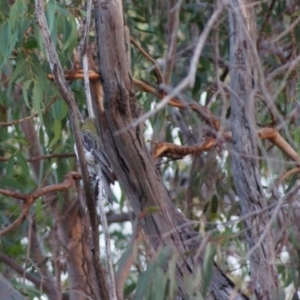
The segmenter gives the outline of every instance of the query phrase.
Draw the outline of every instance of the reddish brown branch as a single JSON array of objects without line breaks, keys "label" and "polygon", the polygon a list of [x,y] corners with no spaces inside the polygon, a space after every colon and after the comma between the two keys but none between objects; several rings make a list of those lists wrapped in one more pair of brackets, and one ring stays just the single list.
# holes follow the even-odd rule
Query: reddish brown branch
[{"label": "reddish brown branch", "polygon": [[[198,145],[192,146],[180,146],[169,143],[158,143],[154,151],[154,157],[168,156],[170,157],[177,156],[181,157],[190,154],[202,152],[216,145],[216,142],[211,137],[208,146],[206,145],[207,141]],[[261,139],[267,139],[274,144],[285,153],[294,161],[298,163],[300,162],[299,154],[286,142],[276,129],[269,127],[258,130],[258,137]],[[184,103],[179,99],[174,97],[169,101],[169,105],[175,107],[183,109],[189,108],[198,113],[209,125],[213,126],[214,130],[218,132],[220,128],[220,122],[207,108],[197,103]],[[162,99],[164,96],[164,92],[160,91],[155,87],[143,81],[133,78],[133,83],[143,91],[150,93]],[[65,72],[66,79],[83,79],[83,73],[82,69],[78,69]],[[90,80],[98,79],[100,76],[97,72],[90,70],[89,75]],[[231,133],[223,133],[222,135],[226,141],[231,141]],[[53,75],[48,75],[49,79],[53,80]]]},{"label": "reddish brown branch", "polygon": [[[170,143],[163,142],[156,144],[154,151],[154,157],[181,157],[185,156],[189,154],[199,153],[207,150],[217,145],[217,139],[210,137],[203,142],[197,145],[189,146],[183,146],[177,145]],[[276,129],[268,127],[257,130],[259,131],[257,133],[259,139],[267,139],[276,146],[280,149],[294,161],[298,164],[300,164],[300,160],[299,156],[295,150],[287,143]],[[227,142],[231,142],[232,140],[231,132],[223,132],[222,136]]]},{"label": "reddish brown branch", "polygon": [[186,146],[176,145],[171,143],[163,142],[157,144],[154,151],[154,157],[160,157],[164,156],[171,157],[177,156],[175,157],[182,157],[187,155],[190,154],[200,153],[211,148],[212,147],[216,145],[216,139],[212,138],[213,137],[208,137],[206,140],[201,143],[197,145],[190,146]]},{"label": "reddish brown branch", "polygon": [[17,198],[23,201],[23,208],[21,213],[17,219],[8,226],[1,230],[0,231],[0,237],[5,234],[12,230],[23,222],[27,215],[31,206],[35,200],[44,195],[48,193],[63,191],[69,189],[73,184],[74,180],[81,178],[81,174],[77,172],[71,172],[66,174],[64,182],[44,187],[33,192],[28,194],[23,194],[6,190],[0,189],[0,193],[7,196]]},{"label": "reddish brown branch", "polygon": [[[82,69],[73,69],[64,72],[65,76],[65,79],[70,80],[80,79],[84,79],[84,74]],[[89,79],[92,80],[96,80],[100,78],[100,75],[96,72],[92,70],[89,70]],[[48,79],[52,80],[53,82],[54,78],[54,75],[50,74],[48,74]]]},{"label": "reddish brown branch", "polygon": [[300,172],[300,167],[295,167],[297,168],[294,168],[290,170],[289,170],[279,177],[277,181],[276,182],[277,185],[281,183],[283,181],[288,177],[293,174]]},{"label": "reddish brown branch", "polygon": [[267,139],[274,144],[285,153],[294,161],[298,163],[300,162],[300,159],[298,153],[293,149],[289,143],[287,143],[276,129],[268,127],[258,130],[258,137],[261,139]]},{"label": "reddish brown branch", "polygon": [[[191,103],[187,104],[182,102],[179,98],[174,97],[167,103],[171,106],[183,109],[189,108],[198,113],[206,122],[214,127],[214,129],[218,131],[220,127],[220,123],[218,119],[205,107],[197,103]],[[161,99],[165,96],[165,92],[159,90],[155,87],[147,83],[134,78],[133,79],[133,83],[137,86],[143,91],[153,94]],[[69,80],[80,79],[84,80],[83,69],[78,69],[76,70],[70,70],[65,72],[65,78]],[[100,75],[95,71],[89,70],[89,79],[92,80],[99,79]],[[52,74],[48,74],[48,78],[51,80],[55,80]]]},{"label": "reddish brown branch", "polygon": [[[174,97],[167,103],[171,106],[183,109],[189,108],[198,113],[208,124],[212,125],[217,132],[220,128],[220,123],[218,119],[205,107],[197,103],[184,103],[179,99],[176,97]],[[158,90],[157,88],[150,85],[142,81],[133,78],[133,83],[137,86],[143,91],[148,92],[155,95],[156,96],[161,99],[165,96],[164,92]]]}]

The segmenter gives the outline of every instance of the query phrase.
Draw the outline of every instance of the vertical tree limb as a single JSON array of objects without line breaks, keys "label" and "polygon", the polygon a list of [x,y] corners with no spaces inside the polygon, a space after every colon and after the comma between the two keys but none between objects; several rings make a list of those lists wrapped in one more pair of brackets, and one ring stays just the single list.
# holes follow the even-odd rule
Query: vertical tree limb
[{"label": "vertical tree limb", "polygon": [[[243,215],[266,208],[266,203],[265,198],[261,184],[261,180],[258,169],[257,152],[254,105],[254,98],[257,80],[254,55],[250,43],[255,43],[256,37],[256,28],[253,8],[251,0],[233,0],[231,6],[229,14],[230,32],[230,75],[231,97],[231,120],[233,144],[233,157],[232,166],[233,176]],[[250,257],[250,269],[252,280],[252,286],[257,299],[274,299],[274,293],[277,294],[277,275],[275,265],[275,257],[273,247],[271,232],[268,232],[263,240],[257,248],[257,244],[260,236],[268,222],[268,212],[254,216],[245,220],[246,232],[246,237],[249,250],[256,245],[256,249],[252,253]],[[243,31],[247,31],[252,40],[247,39]]]},{"label": "vertical tree limb", "polygon": [[96,207],[93,195],[92,195],[90,187],[89,175],[87,169],[83,147],[80,136],[80,131],[78,121],[78,119],[81,119],[81,115],[76,104],[75,100],[69,85],[66,82],[59,58],[50,36],[49,30],[44,11],[44,5],[42,0],[35,0],[35,10],[36,20],[40,30],[44,43],[48,61],[57,87],[69,109],[70,122],[72,127],[77,149],[79,156],[79,160],[84,186],[85,196],[90,218],[90,224],[91,222],[93,244],[92,253],[93,264],[96,276],[99,284],[98,286],[97,297],[100,297],[104,300],[109,298],[105,278],[104,271],[101,265],[100,260],[99,238],[98,231],[98,221],[96,213]]},{"label": "vertical tree limb", "polygon": [[[100,75],[103,84],[105,99],[104,98],[105,116],[108,126],[107,135],[104,140],[104,144],[113,166],[113,169],[118,171],[118,179],[127,196],[136,215],[140,217],[141,226],[154,250],[167,245],[172,247],[173,251],[179,255],[176,266],[176,278],[179,289],[178,296],[187,298],[188,292],[184,283],[186,276],[195,276],[199,271],[203,262],[203,257],[194,257],[195,251],[199,246],[199,236],[191,227],[174,206],[167,191],[164,186],[160,175],[151,156],[147,151],[140,126],[133,128],[129,125],[139,117],[139,109],[135,98],[132,81],[128,67],[124,36],[124,28],[122,0],[112,1],[96,0],[95,13]],[[232,283],[217,267],[213,265],[213,279],[210,286],[210,293],[217,299],[228,299],[234,292],[234,287]],[[243,294],[237,293],[234,299],[248,299]],[[101,118],[101,110],[96,110],[96,117]],[[157,212],[147,212],[152,207],[157,207]],[[191,81],[188,76],[186,86]],[[201,291],[201,282],[197,286]],[[220,8],[214,18],[221,12]],[[206,29],[205,34],[209,34]],[[129,129],[120,131],[125,128]]]}]

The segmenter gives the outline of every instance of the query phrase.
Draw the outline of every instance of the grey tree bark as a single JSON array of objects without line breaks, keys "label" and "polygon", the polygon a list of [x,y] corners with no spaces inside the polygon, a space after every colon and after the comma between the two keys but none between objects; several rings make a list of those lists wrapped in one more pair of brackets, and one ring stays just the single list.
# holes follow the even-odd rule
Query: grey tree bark
[{"label": "grey tree bark", "polygon": [[[266,207],[266,202],[261,183],[260,175],[258,170],[257,151],[254,104],[257,78],[256,71],[256,62],[254,58],[254,53],[256,46],[256,28],[254,14],[253,4],[251,0],[232,0],[229,13],[230,33],[230,66],[231,108],[231,123],[233,142],[232,168],[234,181],[240,203],[242,215],[261,210]],[[277,272],[275,266],[275,258],[272,239],[271,232],[267,232],[262,242],[258,241],[268,222],[268,212],[255,215],[245,220],[246,234],[248,249],[251,250],[250,261],[250,269],[252,281],[252,289],[258,299],[276,299],[278,285],[277,278]]]},{"label": "grey tree bark", "polygon": [[[196,274],[203,262],[203,256],[196,257],[195,253],[201,243],[198,235],[191,227],[186,219],[175,208],[163,183],[160,175],[151,156],[148,152],[143,139],[141,127],[128,128],[133,121],[139,116],[139,110],[135,97],[126,54],[124,35],[124,25],[122,1],[109,1],[97,0],[95,7],[95,11],[99,64],[99,68],[105,96],[104,102],[105,114],[101,116],[101,108],[96,104],[96,118],[104,117],[107,124],[107,129],[103,135],[105,147],[112,163],[113,167],[117,172],[119,181],[127,196],[136,215],[140,217],[140,221],[144,232],[155,250],[164,245],[172,245],[173,251],[180,254],[177,264],[177,278],[180,291],[178,296],[186,299],[188,294],[183,281],[184,276]],[[247,297],[235,291],[232,282],[214,265],[213,276],[210,286],[210,294],[215,299],[228,299],[233,295],[233,299],[247,299]],[[148,212],[149,208],[154,206],[158,208],[158,213]],[[199,282],[199,291],[201,288],[201,282]]]},{"label": "grey tree bark", "polygon": [[0,299],[5,300],[25,300],[25,297],[9,283],[10,282],[6,280],[2,274],[0,274]]}]

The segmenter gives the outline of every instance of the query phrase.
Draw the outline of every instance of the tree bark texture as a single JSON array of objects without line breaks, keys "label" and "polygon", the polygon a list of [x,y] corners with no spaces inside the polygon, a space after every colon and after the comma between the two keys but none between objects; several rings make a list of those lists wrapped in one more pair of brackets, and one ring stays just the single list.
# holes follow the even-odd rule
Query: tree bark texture
[{"label": "tree bark texture", "polygon": [[[231,123],[233,139],[232,169],[234,181],[240,203],[242,215],[261,210],[266,207],[266,202],[261,184],[261,179],[258,171],[257,150],[254,105],[254,100],[257,79],[254,55],[256,44],[256,30],[253,6],[252,0],[232,0],[229,13],[230,33],[230,66],[231,108]],[[246,229],[246,237],[249,250],[255,247],[251,252],[250,259],[250,269],[252,281],[252,289],[258,299],[275,299],[277,292],[277,279],[273,246],[271,232],[267,232],[262,242],[258,243],[259,238],[264,231],[268,222],[268,211],[267,213],[255,215],[246,219],[245,223]]]},{"label": "tree bark texture", "polygon": [[15,289],[5,277],[1,274],[0,275],[0,299],[3,300],[25,300],[25,298],[19,291]]},{"label": "tree bark texture", "polygon": [[[122,4],[122,0],[107,1],[97,0],[95,7],[95,11],[99,64],[99,69],[104,90],[104,104],[107,129],[104,135],[104,144],[120,183],[127,196],[135,213],[139,218],[144,232],[155,250],[162,246],[172,245],[174,252],[180,254],[177,264],[177,278],[179,289],[179,296],[186,299],[187,292],[182,279],[188,275],[194,276],[201,266],[203,261],[202,256],[196,258],[195,253],[201,244],[198,235],[174,206],[166,189],[152,157],[148,152],[144,142],[141,127],[125,129],[139,116],[139,110],[135,97],[126,54],[124,35],[124,24]],[[228,299],[234,292],[233,283],[214,265],[213,278],[210,285],[210,292],[214,299]],[[247,299],[244,295],[238,294],[232,299]],[[96,118],[103,117],[99,108],[96,112]],[[149,207],[156,207],[158,212],[150,212]],[[199,281],[199,291],[202,285]]]}]

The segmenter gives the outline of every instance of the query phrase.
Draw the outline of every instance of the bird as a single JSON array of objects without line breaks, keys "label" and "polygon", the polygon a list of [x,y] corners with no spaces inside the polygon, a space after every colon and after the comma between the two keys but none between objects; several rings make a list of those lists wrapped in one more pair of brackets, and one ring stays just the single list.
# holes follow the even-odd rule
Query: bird
[{"label": "bird", "polygon": [[[90,177],[91,184],[95,189],[95,195],[98,195],[98,181],[101,180],[104,188],[106,198],[110,204],[112,203],[113,197],[112,192],[110,188],[110,183],[114,184],[115,178],[109,159],[105,151],[100,137],[97,130],[96,120],[93,118],[86,118],[83,122],[80,129],[80,135],[84,150],[85,158],[87,163],[87,167]],[[78,161],[78,153],[76,145],[74,145],[74,150]]]}]

